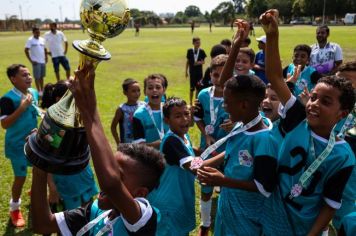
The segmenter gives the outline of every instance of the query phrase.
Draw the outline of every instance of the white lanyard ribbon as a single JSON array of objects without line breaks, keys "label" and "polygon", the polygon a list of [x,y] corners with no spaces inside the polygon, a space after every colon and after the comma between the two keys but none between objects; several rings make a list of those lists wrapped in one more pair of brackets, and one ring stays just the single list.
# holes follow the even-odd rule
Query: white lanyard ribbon
[{"label": "white lanyard ribbon", "polygon": [[194,61],[197,62],[198,60],[199,55],[200,51],[200,48],[197,49],[197,53],[195,53],[195,49],[193,47],[192,51],[193,50]]},{"label": "white lanyard ribbon", "polygon": [[309,182],[310,178],[324,161],[329,155],[331,152],[335,144],[335,140],[336,138],[334,130],[335,126],[334,127],[330,135],[328,143],[326,147],[318,157],[316,158],[316,154],[315,149],[314,143],[312,135],[310,135],[310,155],[315,159],[312,163],[307,169],[300,177],[298,183],[293,186],[291,190],[289,198],[291,199],[299,196],[302,192],[303,188],[306,188]]},{"label": "white lanyard ribbon", "polygon": [[214,108],[214,98],[215,86],[212,86],[209,91],[209,98],[210,104],[209,102],[210,118],[210,124],[208,124],[205,128],[206,133],[210,135],[210,134],[214,133],[215,128],[214,127],[215,124],[217,120],[218,112],[220,105],[221,102],[219,103],[215,109]]},{"label": "white lanyard ribbon", "polygon": [[346,120],[341,129],[337,135],[337,137],[342,138],[342,140],[345,136],[346,131],[350,129],[355,125],[356,117],[356,104],[355,104],[353,109],[347,117]]},{"label": "white lanyard ribbon", "polygon": [[105,218],[110,214],[111,210],[108,210],[103,213],[98,217],[91,221],[80,229],[77,233],[76,236],[82,236],[87,232],[91,230],[95,225]]},{"label": "white lanyard ribbon", "polygon": [[161,123],[161,129],[159,129],[155,121],[152,109],[151,108],[148,104],[145,104],[145,107],[148,112],[153,123],[156,128],[160,138],[162,140],[164,136],[164,131],[163,118],[162,103],[160,103],[160,107]]},{"label": "white lanyard ribbon", "polygon": [[262,116],[260,114],[251,121],[245,125],[241,125],[243,124],[241,122],[237,123],[233,129],[228,135],[221,139],[216,142],[210,146],[201,154],[201,158],[204,160],[213,152],[224,143],[231,137],[243,132],[249,129],[257,124],[262,120]]}]

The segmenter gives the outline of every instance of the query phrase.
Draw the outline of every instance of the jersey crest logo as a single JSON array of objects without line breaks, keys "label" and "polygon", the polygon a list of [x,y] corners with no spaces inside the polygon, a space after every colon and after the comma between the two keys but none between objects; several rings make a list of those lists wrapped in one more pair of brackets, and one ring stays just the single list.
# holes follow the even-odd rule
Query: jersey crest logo
[{"label": "jersey crest logo", "polygon": [[240,165],[248,167],[251,167],[253,164],[253,158],[249,152],[247,151],[249,150],[240,150],[238,154],[239,160]]}]

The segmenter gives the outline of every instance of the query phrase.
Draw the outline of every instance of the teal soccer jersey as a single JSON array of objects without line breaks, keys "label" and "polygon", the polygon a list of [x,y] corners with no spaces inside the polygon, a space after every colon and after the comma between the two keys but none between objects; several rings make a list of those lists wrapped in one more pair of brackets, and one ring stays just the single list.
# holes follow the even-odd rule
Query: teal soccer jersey
[{"label": "teal soccer jersey", "polygon": [[[281,121],[282,129],[285,133],[284,141],[279,153],[279,185],[282,199],[285,203],[287,212],[295,235],[306,235],[312,227],[323,205],[326,204],[335,209],[339,209],[341,205],[341,200],[344,188],[355,164],[354,155],[349,145],[343,140],[336,142],[331,152],[314,173],[311,177],[306,188],[304,188],[299,196],[290,199],[290,194],[292,187],[298,184],[299,178],[321,152],[326,148],[328,141],[312,132],[306,120],[305,108],[293,95],[286,104],[284,108],[280,109]],[[311,155],[310,145],[313,141],[315,148],[315,156]]]},{"label": "teal soccer jersey", "polygon": [[[110,220],[108,216],[105,216],[108,211],[101,210],[98,205],[98,200],[88,204],[84,207],[77,208],[69,211],[60,212],[55,214],[56,221],[62,235],[68,236],[77,235],[81,231],[85,231],[85,236],[96,236],[101,231],[106,231],[99,235],[107,236],[114,236],[118,235],[123,236],[140,236],[144,235],[150,236],[154,236],[157,228],[157,223],[159,219],[159,214],[156,209],[155,210],[145,198],[135,198],[136,202],[139,204],[141,211],[141,217],[135,224],[131,224],[124,219],[120,214],[115,218]],[[89,226],[88,223],[91,222],[93,223],[95,219],[100,219],[87,230],[82,229],[85,226]]]},{"label": "teal soccer jersey", "polygon": [[195,227],[195,195],[194,184],[195,176],[190,171],[183,168],[183,165],[191,161],[195,155],[190,141],[188,135],[186,135],[184,140],[170,131],[165,136],[161,144],[161,151],[164,155],[167,163],[163,174],[160,180],[160,186],[149,194],[148,199],[153,206],[157,207],[161,215],[161,220],[158,227],[156,236],[171,235],[188,235]]},{"label": "teal soccer jersey", "polygon": [[[228,134],[225,131],[220,128],[220,126],[223,122],[229,118],[229,115],[225,111],[223,108],[223,98],[221,97],[213,97],[213,101],[214,111],[216,115],[216,120],[214,124],[213,123],[214,131],[211,135],[216,141],[222,138]],[[200,105],[201,110],[202,108],[201,115],[194,115],[195,122],[196,121],[202,120],[206,126],[211,124],[210,100],[210,92],[213,87],[209,87],[204,89],[199,93],[198,98]],[[205,149],[206,147],[206,142],[205,137],[201,134],[201,139],[200,148]],[[225,145],[221,145],[223,146],[219,147],[218,152],[220,152],[225,149]]]},{"label": "teal soccer jersey", "polygon": [[[33,129],[37,127],[37,119],[38,113],[36,107],[38,107],[38,94],[36,90],[31,88],[27,90],[31,93],[33,101],[33,105],[28,106],[27,108],[17,119],[10,127],[6,129],[5,140],[5,156],[10,159],[20,159],[25,158],[23,148],[26,138],[30,133]],[[15,88],[6,93],[1,99],[0,102],[0,107],[1,115],[0,119],[3,119],[12,114],[20,105],[23,95],[20,91]]]},{"label": "teal soccer jersey", "polygon": [[225,160],[224,175],[229,178],[241,180],[250,180],[256,183],[259,192],[250,192],[245,190],[222,187],[219,199],[214,235],[259,235],[262,229],[259,223],[265,200],[271,195],[277,183],[277,160],[276,158],[278,150],[277,144],[272,135],[271,126],[267,129],[261,130],[254,132],[246,132],[240,133],[228,139],[226,147]]},{"label": "teal soccer jersey", "polygon": [[[161,110],[153,110],[152,112],[153,120],[149,111],[150,110],[145,107],[149,105],[140,106],[135,112],[133,119],[133,131],[134,143],[139,143],[141,142],[150,143],[161,139],[159,132],[163,131],[163,134],[168,131],[168,126],[163,120],[163,114]],[[161,129],[163,122],[163,130]]]},{"label": "teal soccer jersey", "polygon": [[[321,77],[320,75],[313,67],[309,66],[305,66],[303,70],[300,74],[298,78],[296,83],[295,83],[293,91],[295,96],[297,96],[302,93],[305,87],[307,87],[310,92],[315,86],[317,82]],[[292,76],[294,74],[295,66],[292,62],[288,67],[287,72],[289,74]]]}]

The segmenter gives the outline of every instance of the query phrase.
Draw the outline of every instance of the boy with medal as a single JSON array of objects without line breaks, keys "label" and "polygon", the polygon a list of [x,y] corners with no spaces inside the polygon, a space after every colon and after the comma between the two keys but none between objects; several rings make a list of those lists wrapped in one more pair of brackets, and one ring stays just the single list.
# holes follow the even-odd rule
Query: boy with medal
[{"label": "boy with medal", "polygon": [[[334,126],[352,110],[355,102],[355,93],[350,82],[344,79],[333,76],[325,77],[318,81],[305,107],[299,101],[291,92],[283,79],[278,46],[279,35],[278,30],[278,10],[269,10],[259,17],[267,37],[266,54],[266,74],[274,89],[278,95],[283,106],[280,108],[281,126],[285,136],[284,141],[279,153],[279,186],[281,197],[286,209],[288,219],[291,225],[291,232],[295,235],[319,235],[328,224],[333,216],[336,209],[340,208],[343,191],[355,164],[354,155],[349,145],[343,140],[335,136]],[[279,221],[279,225],[284,224]]]},{"label": "boy with medal", "polygon": [[163,105],[161,102],[162,97],[165,92],[165,82],[161,75],[156,74],[152,74],[147,77],[144,81],[144,88],[145,94],[148,98],[148,102],[143,106],[141,106],[135,111],[133,119],[133,131],[134,143],[144,143],[157,149],[159,148],[162,139],[164,135],[168,130],[168,126],[164,122],[162,109]]},{"label": "boy with medal", "polygon": [[203,77],[203,65],[205,62],[206,54],[204,50],[200,48],[201,42],[200,38],[195,36],[192,40],[192,42],[194,47],[190,49],[187,50],[187,52],[186,56],[187,60],[185,70],[185,76],[187,79],[189,74],[190,82],[190,105],[192,105],[193,98],[194,92],[197,88],[199,82]]},{"label": "boy with medal", "polygon": [[[225,154],[220,154],[204,161],[202,168],[198,169],[198,179],[204,184],[213,186],[217,185],[222,187],[219,199],[214,231],[214,235],[261,235],[264,225],[260,224],[262,211],[265,200],[272,194],[277,181],[277,144],[271,135],[272,123],[261,116],[259,112],[259,107],[265,95],[265,85],[262,80],[254,76],[248,75],[239,75],[232,78],[233,71],[236,58],[236,50],[238,50],[242,42],[249,34],[248,22],[241,20],[236,21],[238,29],[234,39],[232,50],[227,61],[224,66],[222,75],[230,78],[225,84],[223,93],[224,97],[224,107],[229,114],[232,122],[238,122],[230,133],[225,137],[218,141],[210,147],[201,155],[203,159],[216,148],[226,141],[226,149]],[[216,169],[217,165],[224,163],[224,168],[223,173]]]},{"label": "boy with medal", "polygon": [[166,169],[160,180],[160,186],[149,194],[148,199],[154,206],[158,208],[161,214],[161,220],[158,226],[156,236],[177,235],[188,235],[195,227],[195,191],[194,187],[195,177],[193,172],[190,168],[190,164],[195,155],[188,133],[191,119],[190,111],[185,101],[179,98],[172,97],[167,100],[163,106],[164,120],[168,124],[170,129],[165,135],[161,143],[160,150],[163,153],[166,160]]},{"label": "boy with medal", "polygon": [[[210,67],[211,73],[211,79],[213,86],[204,89],[199,93],[198,98],[197,112],[194,115],[194,119],[201,133],[201,137],[200,150],[202,151],[220,139],[228,134],[219,126],[224,123],[224,121],[228,119],[228,115],[223,108],[223,89],[219,83],[219,78],[224,65],[228,57],[227,55],[222,54],[213,58]],[[211,198],[213,191],[213,187],[209,186],[201,186],[201,200],[200,204],[201,220],[201,225],[198,235],[207,235],[203,232],[208,232],[211,222],[210,218],[212,201]],[[223,145],[216,150],[215,153],[219,153],[223,151],[225,146]]]}]

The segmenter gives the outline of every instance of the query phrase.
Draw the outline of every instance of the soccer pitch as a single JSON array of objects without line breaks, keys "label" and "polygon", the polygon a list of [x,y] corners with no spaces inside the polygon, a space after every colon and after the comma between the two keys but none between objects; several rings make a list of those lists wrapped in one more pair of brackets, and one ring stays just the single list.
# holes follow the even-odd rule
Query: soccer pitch
[{"label": "soccer pitch", "polygon": [[[118,37],[104,41],[103,45],[112,55],[111,60],[100,63],[96,71],[96,78],[95,85],[100,115],[106,133],[115,149],[115,145],[110,130],[110,125],[116,109],[119,104],[126,100],[122,93],[121,84],[124,79],[129,77],[140,81],[141,87],[141,99],[143,99],[143,79],[148,75],[154,73],[163,73],[168,79],[169,84],[167,92],[168,96],[178,96],[183,98],[187,101],[189,97],[189,80],[185,78],[186,50],[192,47],[192,37],[201,37],[202,47],[209,56],[211,47],[226,38],[231,39],[234,32],[228,27],[217,27],[210,33],[208,27],[203,26],[195,29],[194,35],[190,33],[190,28],[153,28],[148,29],[142,28],[138,37],[134,36],[134,29],[128,29]],[[26,227],[22,229],[14,229],[9,222],[8,212],[12,181],[13,176],[9,161],[4,156],[4,143],[5,129],[0,129],[0,165],[2,170],[0,176],[0,235],[32,235],[30,228],[30,223],[28,215],[30,199],[27,193],[30,189],[31,178],[30,169],[22,195],[22,207],[27,223]],[[17,63],[25,64],[33,71],[24,53],[24,46],[27,38],[31,36],[32,32],[0,32],[0,39],[0,97],[13,87],[6,75],[6,69],[10,64]],[[283,66],[285,66],[292,62],[293,47],[299,44],[311,44],[315,42],[315,26],[280,27],[280,48]],[[339,26],[330,28],[330,34],[329,41],[336,42],[342,47],[344,55],[344,61],[356,60],[356,26]],[[69,44],[68,57],[73,71],[78,65],[78,53],[71,46],[72,40],[83,39],[90,37],[81,31],[65,31]],[[45,83],[56,81],[53,70],[52,63],[49,58]],[[255,37],[251,36],[251,48],[258,52],[256,38],[264,34],[260,27],[255,27]],[[197,128],[192,128],[190,132],[194,145],[199,146],[199,134]],[[210,64],[210,56],[205,61],[204,69]],[[61,67],[61,78],[64,79],[64,71]],[[199,216],[197,211],[197,220]]]}]

